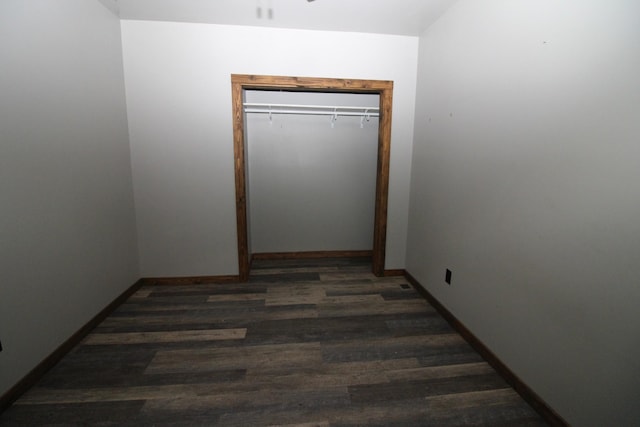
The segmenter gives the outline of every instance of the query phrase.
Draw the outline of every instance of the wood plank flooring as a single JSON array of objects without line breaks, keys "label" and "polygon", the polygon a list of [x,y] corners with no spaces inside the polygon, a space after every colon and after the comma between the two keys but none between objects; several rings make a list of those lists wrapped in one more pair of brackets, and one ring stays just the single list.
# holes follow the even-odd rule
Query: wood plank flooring
[{"label": "wood plank flooring", "polygon": [[400,277],[375,278],[367,258],[255,261],[249,284],[160,285],[144,286],[101,324],[39,382],[0,417],[1,426],[88,425],[153,426],[357,426],[545,426],[544,422],[494,370]]}]

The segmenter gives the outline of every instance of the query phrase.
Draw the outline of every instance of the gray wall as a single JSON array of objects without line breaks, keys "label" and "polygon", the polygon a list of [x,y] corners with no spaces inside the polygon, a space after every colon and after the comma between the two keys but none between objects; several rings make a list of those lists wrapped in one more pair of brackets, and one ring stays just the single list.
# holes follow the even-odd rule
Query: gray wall
[{"label": "gray wall", "polygon": [[[372,250],[378,139],[378,118],[372,117],[362,122],[359,116],[340,116],[331,127],[332,116],[323,115],[261,114],[247,113],[245,123],[248,145],[250,217],[252,249],[254,253],[329,250]],[[378,107],[379,95],[267,91],[246,91],[246,102],[335,106],[359,106]]]},{"label": "gray wall", "polygon": [[[640,4],[634,0],[503,1],[460,1],[421,37],[407,260],[407,269],[528,384],[574,426],[638,425],[640,382],[640,148]],[[452,286],[444,284],[445,268],[453,269]]]},{"label": "gray wall", "polygon": [[1,0],[0,5],[0,227],[0,336],[4,349],[0,354],[0,394],[6,391],[138,278],[133,201],[125,103],[119,20],[98,1],[76,0]]},{"label": "gray wall", "polygon": [[255,74],[393,80],[394,86],[388,229],[386,268],[404,268],[409,194],[409,169],[413,132],[418,38],[412,37],[181,23],[133,21],[124,20],[122,24],[124,62],[141,269],[141,276],[230,275],[238,272],[230,74]]}]

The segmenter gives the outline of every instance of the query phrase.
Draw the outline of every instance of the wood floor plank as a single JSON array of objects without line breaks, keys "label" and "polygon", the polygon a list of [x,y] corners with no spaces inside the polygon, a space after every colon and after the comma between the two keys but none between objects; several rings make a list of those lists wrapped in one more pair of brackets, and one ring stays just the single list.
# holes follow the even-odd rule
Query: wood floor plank
[{"label": "wood floor plank", "polygon": [[416,336],[356,340],[342,343],[327,343],[322,346],[323,360],[331,362],[388,359],[412,357],[422,357],[426,354],[438,353],[450,348],[456,348],[467,344],[458,334],[447,334]]},{"label": "wood floor plank", "polygon": [[249,325],[245,343],[252,345],[259,344],[272,344],[302,342],[316,342],[345,341],[368,337],[388,337],[393,336],[397,333],[386,326],[386,316],[360,316],[358,317],[350,317],[348,323],[342,318],[335,317],[268,320]]},{"label": "wood floor plank", "polygon": [[385,321],[387,328],[391,331],[394,336],[405,336],[427,334],[436,334],[453,333],[454,331],[452,327],[440,316],[436,312],[432,313],[419,313],[420,317],[406,317],[401,319],[397,318],[391,319]]},{"label": "wood floor plank", "polygon": [[303,307],[297,306],[289,306],[287,310],[267,309],[262,309],[255,307],[248,307],[244,309],[225,309],[209,310],[204,313],[200,313],[189,315],[177,315],[174,313],[162,315],[142,316],[130,315],[132,316],[112,316],[106,319],[100,326],[105,327],[135,326],[143,323],[149,325],[154,325],[204,323],[214,324],[236,319],[243,320],[253,319],[256,320],[293,319],[302,318],[313,318],[318,317],[318,309],[310,305]]},{"label": "wood floor plank", "polygon": [[58,426],[101,425],[124,425],[137,416],[144,404],[144,400],[135,401],[95,402],[72,403],[66,404],[62,403],[31,405],[15,405],[8,411],[0,415],[0,425],[7,426]]},{"label": "wood floor plank", "polygon": [[206,371],[214,369],[234,369],[238,368],[245,369],[259,367],[282,367],[293,368],[297,366],[303,366],[322,362],[320,343],[301,343],[299,344],[290,344],[255,346],[241,347],[187,350],[159,351],[146,369],[146,373],[165,373]]},{"label": "wood floor plank", "polygon": [[250,283],[216,283],[214,284],[195,284],[187,285],[183,284],[177,285],[152,285],[148,286],[152,291],[152,295],[159,295],[163,294],[168,296],[172,295],[191,294],[231,294],[260,293],[266,292],[268,286]]},{"label": "wood floor plank", "polygon": [[226,408],[230,410],[236,407],[250,406],[257,407],[266,407],[272,405],[281,406],[285,405],[293,407],[301,405],[321,407],[323,406],[346,405],[350,403],[349,394],[346,387],[323,388],[301,390],[281,389],[263,389],[251,391],[225,391],[214,394],[193,396],[184,396],[168,399],[159,399],[149,400],[144,407],[143,411],[179,411],[183,412],[194,411],[199,411],[210,408]]},{"label": "wood floor plank", "polygon": [[512,388],[496,388],[496,389],[432,396],[425,398],[431,416],[451,424],[455,422],[459,425],[479,425],[532,426],[545,426],[544,421],[524,403],[518,394]]},{"label": "wood floor plank", "polygon": [[319,303],[326,307],[326,306],[343,304],[344,305],[367,304],[367,303],[374,304],[383,304],[385,300],[380,294],[365,294],[363,295],[351,295],[329,296],[324,297]]},{"label": "wood floor plank", "polygon": [[148,297],[151,292],[153,292],[153,288],[146,286],[144,286],[139,289],[131,296],[129,300]]},{"label": "wood floor plank", "polygon": [[319,421],[317,422],[296,423],[294,424],[272,424],[267,427],[330,427],[330,425],[328,421]]},{"label": "wood floor plank", "polygon": [[[226,299],[214,300],[209,297],[206,301],[191,303],[181,303],[174,301],[166,301],[166,298],[148,298],[143,301],[134,304],[130,303],[124,304],[113,313],[113,317],[120,316],[126,316],[130,314],[137,316],[167,314],[167,315],[188,317],[197,310],[200,314],[208,310],[214,313],[222,309],[231,310],[238,308],[240,310],[245,310],[251,307],[264,307],[264,296],[259,299],[255,298],[247,299],[238,298],[234,300],[230,299]],[[224,297],[232,297],[232,295],[228,295]]]},{"label": "wood floor plank", "polygon": [[415,400],[399,404],[395,402],[391,404],[380,404],[371,406],[357,405],[334,406],[321,408],[315,407],[310,408],[303,406],[291,409],[287,408],[282,409],[276,406],[254,410],[249,410],[225,413],[220,416],[221,425],[231,426],[252,425],[252,426],[288,424],[295,420],[301,423],[308,422],[319,419],[326,419],[332,425],[351,425],[364,426],[375,425],[376,421],[378,425],[395,426],[403,426],[410,425],[405,421],[413,419],[420,419],[422,426],[439,425],[429,421],[427,409],[423,401]]},{"label": "wood floor plank", "polygon": [[359,272],[326,272],[324,273],[320,273],[319,276],[321,281],[343,280],[348,279],[367,280],[372,281],[377,278],[370,272],[365,273]]},{"label": "wood floor plank", "polygon": [[470,363],[454,365],[436,366],[399,369],[390,370],[387,374],[391,381],[415,381],[445,378],[453,378],[468,375],[481,375],[490,374],[494,372],[493,368],[486,362],[477,362],[475,363]]},{"label": "wood floor plank", "polygon": [[191,384],[173,384],[175,385],[122,387],[112,388],[72,389],[48,389],[36,387],[25,394],[22,398],[17,401],[15,405],[32,405],[61,403],[110,402],[134,400],[165,399],[174,398],[178,396],[185,397],[195,397],[198,392],[202,390]]},{"label": "wood floor plank", "polygon": [[246,335],[246,328],[236,328],[234,329],[185,330],[181,331],[153,332],[104,333],[94,333],[89,335],[85,340],[85,345],[106,345],[127,344],[150,343],[183,342],[181,341],[204,341],[233,340],[244,339]]},{"label": "wood floor plank", "polygon": [[83,375],[75,375],[70,377],[68,373],[60,371],[47,375],[46,379],[40,382],[40,387],[47,390],[58,389],[84,389],[159,386],[185,384],[203,384],[239,383],[245,378],[246,370],[242,369],[218,370],[205,372],[165,374],[144,374],[141,368],[138,373],[125,369],[117,370],[111,369],[107,372],[96,369],[95,364],[92,371],[88,371]]},{"label": "wood floor plank", "polygon": [[[401,285],[406,284],[406,279],[393,277],[387,278],[379,278],[375,281],[354,279],[345,280],[345,279],[326,281],[321,282],[317,281],[302,281],[293,283],[285,282],[280,283],[274,282],[269,285],[269,290],[284,289],[323,289],[328,293],[347,291],[351,293],[356,293],[360,292],[363,294],[377,293],[382,290],[389,290],[402,289]],[[409,289],[408,292],[417,295],[414,290]]]},{"label": "wood floor plank", "polygon": [[406,301],[378,301],[355,304],[326,303],[322,302],[318,303],[318,313],[320,317],[337,317],[358,316],[376,314],[411,313],[425,313],[434,310],[422,300],[417,299]]},{"label": "wood floor plank", "polygon": [[319,274],[314,272],[293,272],[295,273],[273,274],[265,274],[261,275],[253,274],[250,277],[250,282],[253,284],[262,284],[276,282],[285,282],[308,281],[312,281],[319,280]]},{"label": "wood floor plank", "polygon": [[431,410],[445,410],[453,406],[459,409],[476,407],[488,405],[494,405],[507,404],[520,401],[518,394],[510,387],[500,388],[487,390],[431,396],[425,398],[428,405]]},{"label": "wood floor plank", "polygon": [[295,389],[299,391],[341,387],[362,384],[374,384],[388,383],[395,370],[406,368],[414,368],[419,367],[418,360],[410,358],[391,361],[375,361],[344,363],[326,363],[309,366],[294,370],[282,367],[254,368],[247,369],[245,381],[252,386],[259,384],[261,388],[278,390],[285,389]]},{"label": "wood floor plank", "polygon": [[207,302],[211,303],[212,302],[241,301],[260,300],[265,300],[265,293],[248,293],[246,294],[239,294],[217,295],[211,295],[207,298]]},{"label": "wood floor plank", "polygon": [[474,375],[461,375],[453,377],[440,377],[407,381],[391,381],[387,383],[378,383],[360,384],[349,386],[349,391],[352,403],[362,403],[387,402],[395,400],[403,400],[438,395],[470,392],[503,388],[507,386],[504,380],[494,371],[486,374]]},{"label": "wood floor plank", "polygon": [[265,306],[276,306],[291,305],[308,304],[313,305],[318,303],[323,300],[326,296],[325,290],[319,287],[305,287],[291,286],[293,287],[279,288],[270,288],[267,293],[265,300]]}]

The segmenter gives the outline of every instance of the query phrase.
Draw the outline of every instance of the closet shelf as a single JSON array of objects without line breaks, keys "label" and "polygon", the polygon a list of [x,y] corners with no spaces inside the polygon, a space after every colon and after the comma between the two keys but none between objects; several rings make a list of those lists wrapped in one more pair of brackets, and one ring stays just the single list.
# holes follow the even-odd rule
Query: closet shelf
[{"label": "closet shelf", "polygon": [[293,104],[278,104],[256,103],[243,103],[245,113],[276,114],[290,114],[311,115],[344,116],[379,117],[379,107],[373,107],[337,106],[309,105]]}]

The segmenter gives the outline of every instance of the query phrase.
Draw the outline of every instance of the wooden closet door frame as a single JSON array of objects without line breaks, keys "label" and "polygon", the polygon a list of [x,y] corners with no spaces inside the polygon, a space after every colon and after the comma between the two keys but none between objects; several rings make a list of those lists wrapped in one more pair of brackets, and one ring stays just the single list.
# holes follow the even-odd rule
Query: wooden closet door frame
[{"label": "wooden closet door frame", "polygon": [[372,271],[377,276],[383,276],[385,260],[389,174],[393,81],[277,76],[231,74],[232,94],[233,126],[237,228],[239,275],[240,281],[247,281],[249,277],[250,259],[248,240],[248,231],[246,189],[246,165],[243,93],[244,89],[313,91],[334,93],[339,92],[370,94],[380,94],[380,112],[379,123],[374,233],[372,257]]}]

